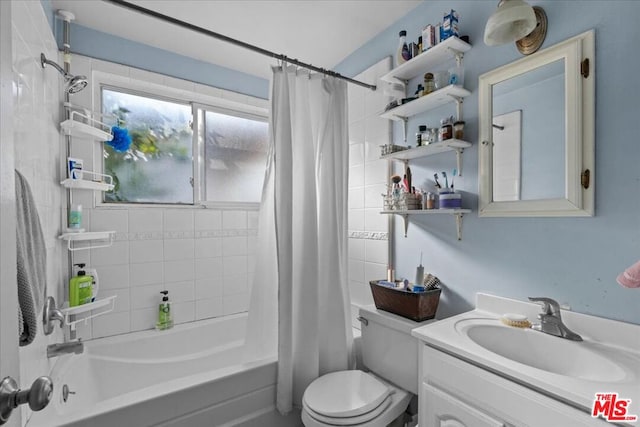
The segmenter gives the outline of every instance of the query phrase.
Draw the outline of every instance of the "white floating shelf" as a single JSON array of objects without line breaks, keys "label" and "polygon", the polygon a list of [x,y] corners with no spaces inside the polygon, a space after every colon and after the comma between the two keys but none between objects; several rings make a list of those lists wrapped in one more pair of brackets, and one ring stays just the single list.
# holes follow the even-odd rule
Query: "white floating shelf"
[{"label": "white floating shelf", "polygon": [[451,37],[395,68],[385,75],[381,77],[382,80],[394,83],[398,81],[405,82],[417,76],[429,71],[433,67],[453,58],[460,54],[470,50],[472,46],[456,37]]},{"label": "white floating shelf", "polygon": [[87,170],[72,169],[67,171],[70,178],[61,181],[61,183],[65,188],[94,190],[101,191],[110,191],[114,188],[112,176]]},{"label": "white floating shelf", "polygon": [[[72,232],[60,234],[59,239],[67,241],[69,251],[73,251],[87,249],[108,247],[112,245],[115,238],[115,231],[103,231],[99,232],[80,232],[74,233]],[[72,242],[90,242],[95,241],[104,242],[97,245],[92,245],[76,247],[72,245]]]},{"label": "white floating shelf", "polygon": [[103,182],[99,182],[80,179],[66,179],[60,183],[66,188],[77,189],[81,189],[101,191],[110,191],[114,189],[114,185]]},{"label": "white floating shelf", "polygon": [[443,88],[384,112],[380,114],[381,118],[389,119],[398,121],[402,121],[409,117],[447,104],[462,98],[469,96],[471,92],[460,86],[454,85],[450,85]]},{"label": "white floating shelf", "polygon": [[[106,297],[95,301],[91,303],[81,305],[73,307],[68,307],[68,303],[64,303],[67,307],[60,309],[64,317],[64,323],[73,330],[75,330],[75,325],[80,322],[88,322],[88,320],[113,311],[117,295]],[[92,312],[90,315],[81,317],[83,318],[71,320],[71,316],[73,316],[88,312]],[[106,309],[95,313],[92,311],[101,309],[106,307]]]},{"label": "white floating shelf", "polygon": [[104,307],[113,303],[117,295],[114,295],[97,300],[93,302],[73,307],[68,307],[68,303],[69,302],[65,303],[65,308],[62,308],[61,311],[64,315],[76,315],[81,313],[90,311]]},{"label": "white floating shelf", "polygon": [[451,151],[458,151],[470,147],[472,144],[466,141],[457,139],[448,139],[450,140],[441,141],[432,143],[418,147],[408,149],[381,156],[381,159],[389,159],[402,161],[420,158]]},{"label": "white floating shelf", "polygon": [[111,141],[113,137],[110,126],[89,116],[76,111],[72,111],[69,118],[61,123],[60,126],[65,134],[77,137],[91,138],[98,141]]},{"label": "white floating shelf", "polygon": [[461,240],[462,234],[462,220],[463,214],[473,212],[469,209],[430,209],[428,210],[386,210],[379,212],[382,214],[394,214],[402,216],[404,221],[404,237],[407,237],[408,225],[408,217],[414,215],[429,215],[446,214],[455,216],[456,224],[457,240]]},{"label": "white floating shelf", "polygon": [[379,212],[382,214],[387,214],[410,215],[420,215],[443,214],[447,214],[452,215],[468,213],[473,212],[469,209],[421,209],[419,210],[387,210]]},{"label": "white floating shelf", "polygon": [[90,232],[70,233],[66,233],[62,234],[59,238],[63,240],[70,241],[79,241],[102,240],[106,240],[111,238],[115,233],[115,231],[104,231],[100,232]]}]

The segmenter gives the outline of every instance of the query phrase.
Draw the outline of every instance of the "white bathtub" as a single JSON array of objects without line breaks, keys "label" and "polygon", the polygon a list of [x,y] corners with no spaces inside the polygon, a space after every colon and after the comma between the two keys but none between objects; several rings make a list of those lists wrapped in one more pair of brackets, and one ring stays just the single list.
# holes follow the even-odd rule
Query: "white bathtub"
[{"label": "white bathtub", "polygon": [[[167,331],[149,331],[95,340],[85,343],[84,354],[60,356],[51,374],[54,384],[54,395],[48,407],[30,417],[26,427],[78,426],[109,427],[180,426],[188,427],[232,425],[241,420],[272,409],[275,401],[276,356],[250,360],[243,349],[247,315],[241,314],[177,326]],[[65,384],[76,394],[71,394],[65,403],[62,398],[62,389]]]}]

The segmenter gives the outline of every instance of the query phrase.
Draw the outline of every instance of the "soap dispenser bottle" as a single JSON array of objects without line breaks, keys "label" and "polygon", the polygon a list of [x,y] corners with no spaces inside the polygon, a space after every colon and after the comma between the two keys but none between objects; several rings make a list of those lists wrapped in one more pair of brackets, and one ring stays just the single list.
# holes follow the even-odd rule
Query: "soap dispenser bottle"
[{"label": "soap dispenser bottle", "polygon": [[159,305],[158,318],[156,325],[156,330],[165,330],[173,327],[173,322],[170,307],[169,299],[167,290],[159,292],[163,295]]},{"label": "soap dispenser bottle", "polygon": [[87,275],[84,269],[85,263],[73,264],[79,268],[76,276],[72,277],[69,282],[69,306],[72,307],[82,305],[91,302],[93,297],[93,276]]}]

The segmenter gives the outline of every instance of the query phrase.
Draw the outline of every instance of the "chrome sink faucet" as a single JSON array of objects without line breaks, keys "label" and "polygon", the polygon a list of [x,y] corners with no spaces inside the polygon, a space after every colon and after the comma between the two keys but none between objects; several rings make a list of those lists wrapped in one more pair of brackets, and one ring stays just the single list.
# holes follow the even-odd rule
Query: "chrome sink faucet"
[{"label": "chrome sink faucet", "polygon": [[84,349],[84,343],[79,339],[76,341],[72,341],[64,343],[52,344],[47,346],[47,357],[50,358],[59,356],[65,354],[71,354],[69,353],[79,354],[83,353]]},{"label": "chrome sink faucet", "polygon": [[529,297],[529,301],[542,303],[542,312],[537,316],[541,323],[532,326],[532,329],[536,330],[559,337],[575,341],[582,341],[582,337],[567,328],[562,321],[559,303],[551,298],[541,297]]}]

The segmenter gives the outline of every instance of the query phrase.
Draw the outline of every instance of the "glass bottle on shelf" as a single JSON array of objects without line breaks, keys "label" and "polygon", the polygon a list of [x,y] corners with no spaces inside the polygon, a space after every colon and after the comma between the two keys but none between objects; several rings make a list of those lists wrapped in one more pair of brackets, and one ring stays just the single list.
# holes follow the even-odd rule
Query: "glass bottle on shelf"
[{"label": "glass bottle on shelf", "polygon": [[428,72],[424,74],[424,80],[423,85],[424,89],[423,91],[423,95],[427,95],[432,92],[435,91],[435,82],[433,73]]},{"label": "glass bottle on shelf", "polygon": [[396,54],[396,67],[406,62],[410,58],[410,54],[408,46],[406,42],[406,30],[399,31],[399,41],[398,48]]}]

